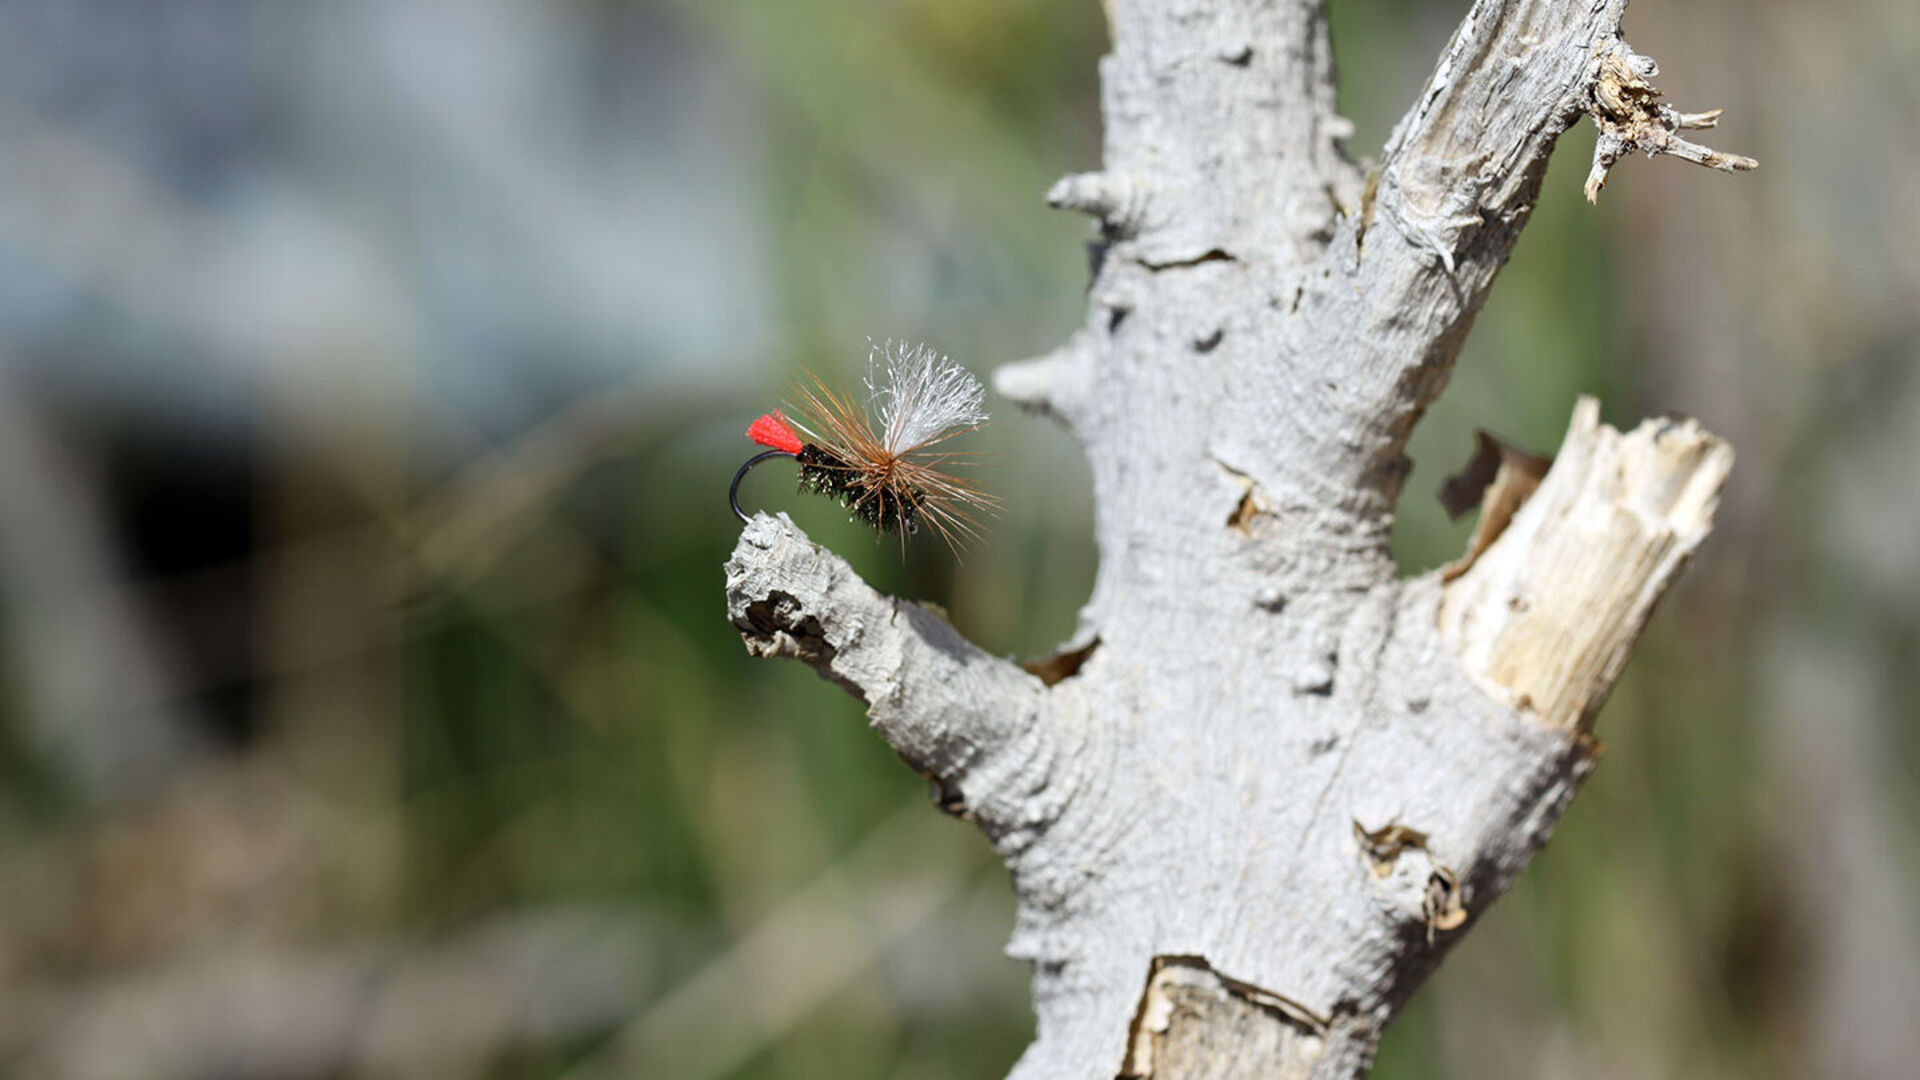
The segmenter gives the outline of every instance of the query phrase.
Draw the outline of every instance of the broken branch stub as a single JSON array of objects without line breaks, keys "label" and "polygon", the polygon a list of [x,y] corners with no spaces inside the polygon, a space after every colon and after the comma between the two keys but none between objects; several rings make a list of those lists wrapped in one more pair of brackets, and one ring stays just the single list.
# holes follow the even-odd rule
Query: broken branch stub
[{"label": "broken branch stub", "polygon": [[787,516],[760,514],[749,520],[726,567],[728,612],[749,651],[757,656],[782,656],[800,660],[866,703],[875,728],[910,765],[940,785],[942,806],[976,819],[992,835],[1045,826],[1056,802],[1027,790],[1030,775],[1047,775],[1054,751],[1051,728],[1037,721],[1046,691],[1040,679],[972,644],[928,607],[877,593],[842,559],[813,542]]},{"label": "broken branch stub", "polygon": [[1653,610],[1710,529],[1718,497],[1733,462],[1733,449],[1690,419],[1650,419],[1626,435],[1600,423],[1597,400],[1581,398],[1565,441],[1539,488],[1472,565],[1447,585],[1439,614],[1441,635],[1470,671],[1501,699],[1535,713],[1552,726],[1586,730]]},{"label": "broken branch stub", "polygon": [[1588,202],[1595,202],[1613,164],[1630,153],[1643,152],[1650,157],[1665,154],[1724,172],[1750,171],[1759,165],[1753,158],[1713,150],[1677,135],[1680,130],[1715,128],[1721,108],[1698,113],[1682,113],[1659,100],[1661,93],[1650,81],[1659,71],[1652,58],[1636,53],[1624,40],[1617,38],[1598,40],[1593,47],[1597,65],[1590,113],[1599,131],[1591,169],[1583,189]]}]

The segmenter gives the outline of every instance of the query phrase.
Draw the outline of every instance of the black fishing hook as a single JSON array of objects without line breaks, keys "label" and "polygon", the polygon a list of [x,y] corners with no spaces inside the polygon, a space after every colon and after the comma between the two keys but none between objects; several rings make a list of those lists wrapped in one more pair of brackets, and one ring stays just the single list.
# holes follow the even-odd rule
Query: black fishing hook
[{"label": "black fishing hook", "polygon": [[737,494],[740,485],[747,473],[757,465],[770,458],[783,456],[798,459],[798,455],[787,451],[775,449],[765,451],[756,455],[745,462],[734,475],[729,491],[729,501],[733,511],[743,523],[749,522],[750,518],[742,509],[738,501]]}]

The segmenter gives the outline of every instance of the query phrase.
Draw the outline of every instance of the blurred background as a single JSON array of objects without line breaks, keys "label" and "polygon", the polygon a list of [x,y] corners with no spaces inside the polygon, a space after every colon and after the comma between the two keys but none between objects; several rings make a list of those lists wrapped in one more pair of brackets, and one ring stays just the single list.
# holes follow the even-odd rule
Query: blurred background
[{"label": "blurred background", "polygon": [[[797,664],[749,661],[724,616],[721,567],[738,532],[722,493],[751,448],[740,432],[805,370],[855,378],[870,336],[927,340],[981,373],[1056,345],[1082,318],[1089,226],[1041,204],[1056,176],[1096,166],[1102,17],[1094,0],[335,0],[0,0],[0,1075],[39,1078],[363,1077],[996,1078],[1031,1035],[1025,968],[1000,954],[1013,917],[1007,878],[973,830],[930,809],[922,783],[867,731],[856,703]],[[1626,27],[1679,107],[1729,109],[1711,144],[1760,158],[1760,171],[1733,179],[1668,160],[1623,162],[1596,210],[1580,200],[1592,128],[1565,138],[1536,217],[1417,441],[1397,543],[1409,571],[1451,559],[1471,524],[1447,522],[1431,494],[1482,428],[1551,451],[1580,392],[1599,393],[1614,424],[1682,410],[1734,440],[1741,456],[1715,535],[1661,613],[1598,724],[1611,750],[1546,851],[1388,1035],[1379,1077],[1898,1077],[1920,1054],[1920,213],[1920,9],[1907,0],[1642,0]],[[749,504],[784,509],[883,588],[943,604],[963,631],[997,654],[1041,654],[1067,635],[1094,573],[1086,466],[1065,434],[1004,407],[983,438],[1006,511],[959,565],[938,546],[880,544],[766,468],[745,485]],[[1466,1],[1334,0],[1333,21],[1356,157],[1372,153],[1423,81]]]}]

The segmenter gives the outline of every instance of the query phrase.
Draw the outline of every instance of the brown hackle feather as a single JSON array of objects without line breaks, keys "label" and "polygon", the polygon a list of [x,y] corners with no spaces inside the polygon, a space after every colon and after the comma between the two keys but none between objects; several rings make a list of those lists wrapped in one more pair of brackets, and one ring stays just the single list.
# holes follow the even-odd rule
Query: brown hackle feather
[{"label": "brown hackle feather", "polygon": [[[825,471],[844,473],[843,486],[852,496],[848,506],[858,514],[876,501],[890,497],[896,505],[911,507],[914,519],[925,522],[956,554],[963,542],[981,537],[981,524],[974,514],[996,512],[1000,501],[949,468],[982,456],[972,452],[934,451],[929,449],[973,427],[950,429],[923,443],[890,452],[866,411],[811,372],[796,391],[796,411],[806,418],[795,423],[823,449],[846,465],[814,465]],[[890,526],[882,515],[869,516],[883,531]]]}]

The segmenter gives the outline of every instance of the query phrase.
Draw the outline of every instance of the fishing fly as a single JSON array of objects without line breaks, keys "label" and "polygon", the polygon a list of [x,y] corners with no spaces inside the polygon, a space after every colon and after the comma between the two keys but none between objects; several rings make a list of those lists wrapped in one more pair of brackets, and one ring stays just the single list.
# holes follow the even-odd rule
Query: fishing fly
[{"label": "fishing fly", "polygon": [[924,523],[954,548],[962,538],[979,535],[973,512],[991,512],[998,501],[952,470],[974,455],[933,448],[985,423],[984,389],[970,372],[927,346],[890,342],[874,345],[869,354],[865,407],[813,376],[797,390],[796,419],[776,409],[755,419],[746,432],[751,441],[770,448],[745,462],[736,474],[729,492],[730,505],[743,522],[749,520],[738,501],[738,487],[748,471],[769,458],[787,456],[799,461],[799,490],[835,498],[857,518],[882,533],[916,534]]}]

